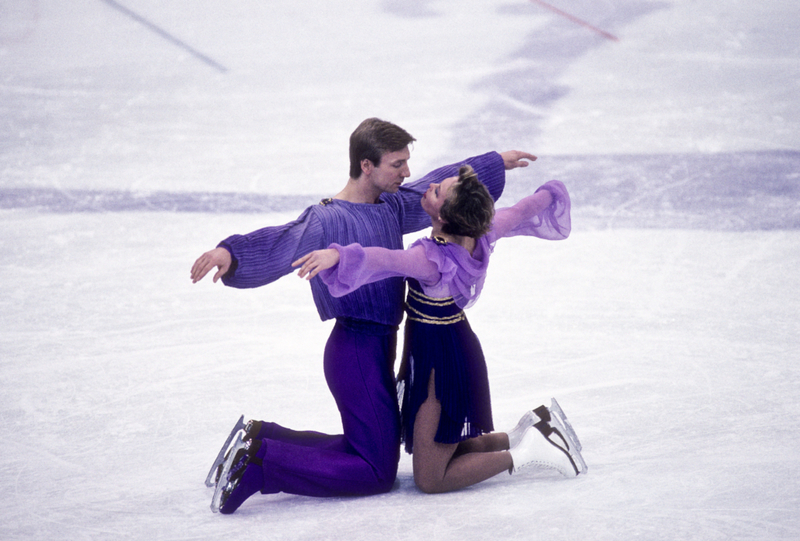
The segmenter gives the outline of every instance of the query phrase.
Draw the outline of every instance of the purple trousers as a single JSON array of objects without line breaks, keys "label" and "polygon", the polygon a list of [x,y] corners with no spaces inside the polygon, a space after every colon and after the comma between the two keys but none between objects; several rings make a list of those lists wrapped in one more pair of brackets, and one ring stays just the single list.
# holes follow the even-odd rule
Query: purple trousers
[{"label": "purple trousers", "polygon": [[264,483],[261,492],[266,494],[282,492],[319,497],[375,494],[389,492],[396,478],[400,449],[400,424],[394,377],[394,365],[397,337],[395,328],[372,324],[351,324],[337,321],[326,345],[324,359],[325,376],[341,415],[344,435],[330,435],[308,431],[294,431],[273,423],[264,422],[259,436],[267,448],[263,461]]}]

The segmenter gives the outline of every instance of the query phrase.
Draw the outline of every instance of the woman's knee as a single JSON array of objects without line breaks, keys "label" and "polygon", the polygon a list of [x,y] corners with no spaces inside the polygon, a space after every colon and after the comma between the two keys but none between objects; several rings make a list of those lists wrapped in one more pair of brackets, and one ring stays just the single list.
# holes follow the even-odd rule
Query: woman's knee
[{"label": "woman's knee", "polygon": [[434,494],[444,492],[443,481],[440,476],[433,475],[429,472],[425,472],[414,470],[414,481],[419,490],[427,494]]}]

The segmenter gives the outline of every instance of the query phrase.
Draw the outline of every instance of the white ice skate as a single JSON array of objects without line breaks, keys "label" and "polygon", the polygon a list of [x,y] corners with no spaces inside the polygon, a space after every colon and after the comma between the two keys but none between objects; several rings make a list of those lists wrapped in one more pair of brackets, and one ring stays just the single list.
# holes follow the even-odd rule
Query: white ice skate
[{"label": "white ice skate", "polygon": [[521,418],[515,427],[511,430],[506,432],[509,440],[509,444],[510,448],[516,447],[522,439],[528,429],[541,421],[550,421],[550,414],[547,408],[543,406],[541,406],[535,409],[527,411]]},{"label": "white ice skate", "polygon": [[554,397],[551,400],[551,405],[548,409],[551,415],[551,419],[556,418],[558,423],[564,430],[568,434],[570,439],[574,442],[575,447],[578,451],[582,451],[582,445],[566,415]]},{"label": "white ice skate", "polygon": [[512,474],[528,466],[536,466],[555,469],[565,476],[571,478],[581,474],[585,474],[588,469],[578,447],[577,439],[568,432],[558,417],[552,415],[550,423],[541,421],[528,429],[517,446],[510,449],[513,461]]},{"label": "white ice skate", "polygon": [[578,451],[582,451],[582,445],[566,415],[555,398],[551,398],[551,407],[548,408],[543,405],[531,411],[526,412],[515,427],[515,428],[507,432],[510,447],[515,447],[521,440],[527,428],[533,426],[540,421],[544,421],[550,423],[553,417],[557,418],[557,423],[575,444]]},{"label": "white ice skate", "polygon": [[[509,450],[514,464],[510,473],[516,473],[522,469],[531,466],[543,468],[550,468],[556,470],[565,477],[576,477],[586,470],[581,468],[581,464],[585,469],[585,464],[582,457],[577,464],[571,454],[565,447],[564,441],[555,434],[555,430],[548,423],[540,423],[528,429],[517,446]],[[575,449],[575,453],[581,454]]]}]

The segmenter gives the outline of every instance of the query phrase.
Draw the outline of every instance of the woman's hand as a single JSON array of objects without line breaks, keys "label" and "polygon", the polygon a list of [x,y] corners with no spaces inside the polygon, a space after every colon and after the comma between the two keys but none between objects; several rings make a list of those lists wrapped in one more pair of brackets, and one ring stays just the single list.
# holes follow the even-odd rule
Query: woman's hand
[{"label": "woman's hand", "polygon": [[313,251],[292,263],[293,267],[301,266],[297,275],[301,278],[311,279],[321,271],[332,267],[338,264],[340,258],[339,253],[336,249],[329,249],[331,248]]}]

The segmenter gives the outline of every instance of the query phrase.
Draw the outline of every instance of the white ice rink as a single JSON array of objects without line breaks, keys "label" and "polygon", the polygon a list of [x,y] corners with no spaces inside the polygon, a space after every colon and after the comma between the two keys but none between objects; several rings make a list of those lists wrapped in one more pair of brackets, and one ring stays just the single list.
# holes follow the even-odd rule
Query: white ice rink
[{"label": "white ice rink", "polygon": [[[0,539],[533,540],[800,540],[800,11],[791,0],[551,0],[561,14],[534,0],[379,1],[0,0]],[[509,173],[503,207],[552,178],[562,179],[573,195],[573,235],[564,243],[512,238],[498,244],[483,296],[468,314],[488,357],[496,428],[510,428],[524,411],[557,396],[581,437],[589,475],[571,481],[546,471],[496,478],[461,492],[429,497],[413,487],[410,456],[403,454],[395,490],[377,497],[318,499],[288,495],[253,496],[233,516],[212,515],[203,477],[238,415],[272,420],[293,428],[340,432],[339,418],[322,376],[321,353],[332,323],[320,323],[306,284],[292,275],[258,290],[237,291],[207,280],[192,286],[188,272],[195,258],[229,235],[291,220],[307,205],[336,192],[347,179],[347,137],[369,115],[397,122],[413,134],[412,179],[439,165],[490,150],[523,149],[541,156],[531,167]]]}]

